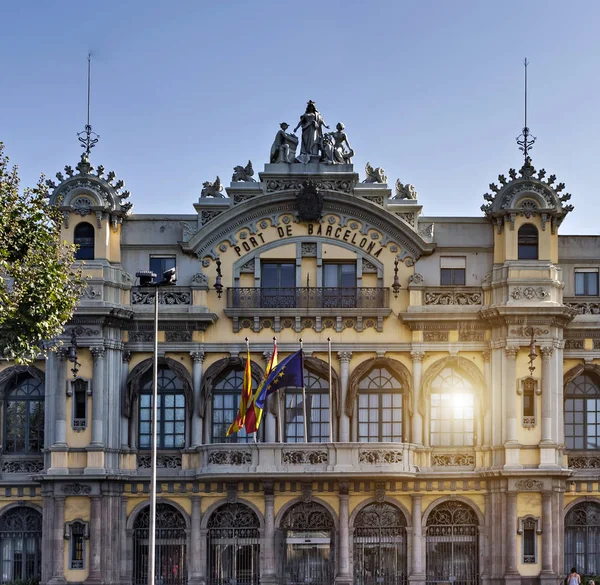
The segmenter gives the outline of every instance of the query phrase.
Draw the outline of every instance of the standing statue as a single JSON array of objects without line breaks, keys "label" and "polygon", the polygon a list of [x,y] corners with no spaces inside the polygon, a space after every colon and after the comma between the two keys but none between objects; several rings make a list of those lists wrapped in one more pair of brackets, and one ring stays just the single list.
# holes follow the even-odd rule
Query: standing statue
[{"label": "standing statue", "polygon": [[344,124],[340,122],[336,126],[337,131],[328,133],[323,136],[321,162],[328,164],[350,164],[354,153],[348,142],[347,136],[344,131]]},{"label": "standing statue", "polygon": [[296,162],[296,150],[298,143],[298,139],[294,134],[285,132],[289,126],[286,122],[280,124],[280,129],[277,133],[271,148],[270,159],[270,163],[292,163]]},{"label": "standing statue", "polygon": [[322,127],[329,128],[316,108],[315,103],[311,100],[308,101],[305,113],[301,115],[300,120],[294,131],[301,127],[302,128],[301,149],[298,159],[301,163],[306,164],[310,162],[311,156],[318,157],[322,146],[323,134]]}]

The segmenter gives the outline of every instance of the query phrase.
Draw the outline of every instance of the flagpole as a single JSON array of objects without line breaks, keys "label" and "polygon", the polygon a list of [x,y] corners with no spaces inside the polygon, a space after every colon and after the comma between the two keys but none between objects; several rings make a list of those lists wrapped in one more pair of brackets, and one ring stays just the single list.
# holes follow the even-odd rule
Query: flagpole
[{"label": "flagpole", "polygon": [[[246,359],[249,360],[250,351],[249,346],[249,338],[245,337],[246,348],[247,350],[246,355]],[[253,393],[252,388],[252,380],[250,380],[250,396],[252,397]],[[256,431],[253,435],[254,442],[256,445],[257,439],[257,435]],[[249,406],[248,404],[247,407]]]},{"label": "flagpole", "polygon": [[329,337],[327,338],[328,346],[328,356],[329,394],[329,441],[333,443],[333,412],[332,389],[332,368],[331,345],[331,338]]},{"label": "flagpole", "polygon": [[304,370],[303,349],[303,339],[301,338],[299,339],[300,345],[300,349],[302,353],[302,393],[303,407],[303,411],[304,443],[308,443],[307,422],[306,394],[303,368]]}]

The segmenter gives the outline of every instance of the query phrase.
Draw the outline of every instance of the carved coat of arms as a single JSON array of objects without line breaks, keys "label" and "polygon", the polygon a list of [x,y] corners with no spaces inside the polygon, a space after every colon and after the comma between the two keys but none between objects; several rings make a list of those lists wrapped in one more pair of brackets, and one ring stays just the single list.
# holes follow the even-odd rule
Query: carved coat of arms
[{"label": "carved coat of arms", "polygon": [[320,220],[323,209],[323,196],[318,190],[315,183],[312,181],[308,181],[297,195],[297,200],[298,220],[310,222]]}]

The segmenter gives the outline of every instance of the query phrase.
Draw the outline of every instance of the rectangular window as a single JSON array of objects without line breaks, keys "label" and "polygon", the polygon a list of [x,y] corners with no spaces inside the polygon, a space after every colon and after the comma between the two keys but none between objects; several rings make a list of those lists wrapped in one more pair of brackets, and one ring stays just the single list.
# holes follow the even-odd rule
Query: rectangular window
[{"label": "rectangular window", "polygon": [[594,268],[595,269],[575,269],[575,296],[598,296],[599,292],[599,288],[598,269]]},{"label": "rectangular window", "polygon": [[162,280],[164,272],[171,269],[176,267],[176,257],[172,256],[151,256],[150,258],[149,269],[157,275],[155,282],[159,282]]},{"label": "rectangular window", "polygon": [[444,393],[431,395],[431,446],[472,446],[474,442],[474,419],[473,394],[448,392]]},{"label": "rectangular window", "polygon": [[270,308],[292,308],[296,306],[296,267],[295,263],[261,263],[261,307]]},{"label": "rectangular window", "polygon": [[[157,447],[161,449],[177,449],[185,447],[185,398],[183,394],[162,393],[158,396]],[[152,394],[141,394],[139,412],[139,449],[150,449],[152,440]]]},{"label": "rectangular window", "polygon": [[537,563],[537,534],[539,526],[539,518],[535,518],[531,516],[527,516],[519,519],[519,528],[518,533],[521,534],[522,542],[522,564],[533,564]]},{"label": "rectangular window", "polygon": [[72,410],[72,428],[77,431],[83,431],[87,426],[87,402],[89,384],[88,380],[78,378],[71,382]]},{"label": "rectangular window", "polygon": [[323,265],[323,308],[351,308],[356,307],[357,295],[357,287],[356,264],[352,263],[328,263]]},{"label": "rectangular window", "polygon": [[83,524],[79,522],[74,522],[71,526],[71,548],[70,569],[84,569],[85,537],[85,528]]},{"label": "rectangular window", "polygon": [[440,281],[442,286],[464,286],[466,282],[466,257],[441,257],[441,277]]},{"label": "rectangular window", "polygon": [[358,442],[402,442],[402,393],[360,393],[358,404]]},{"label": "rectangular window", "polygon": [[[329,397],[328,393],[306,392],[307,406],[307,436],[308,442],[329,442]],[[304,417],[302,397],[302,392],[295,390],[287,390],[285,394],[285,430],[286,442],[295,443],[304,442]]]},{"label": "rectangular window", "polygon": [[233,393],[218,393],[213,390],[212,411],[212,443],[247,443],[253,441],[253,435],[248,435],[243,427],[239,432],[227,436],[227,432],[231,424],[235,419],[239,410],[239,404],[241,396],[241,389]]}]

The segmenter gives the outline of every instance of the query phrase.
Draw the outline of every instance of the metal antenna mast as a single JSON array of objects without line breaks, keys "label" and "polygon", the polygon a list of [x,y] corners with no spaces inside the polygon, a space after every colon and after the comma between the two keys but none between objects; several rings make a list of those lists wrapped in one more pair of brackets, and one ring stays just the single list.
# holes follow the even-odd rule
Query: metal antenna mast
[{"label": "metal antenna mast", "polygon": [[528,88],[527,79],[527,68],[529,63],[526,57],[524,60],[524,126],[521,134],[516,139],[517,144],[519,145],[519,149],[523,152],[526,163],[529,158],[529,152],[536,140],[536,137],[530,135],[529,129],[527,125],[527,92]]},{"label": "metal antenna mast", "polygon": [[91,90],[91,54],[88,53],[87,89],[87,122],[84,131],[78,133],[78,139],[85,150],[86,155],[89,157],[90,151],[96,144],[100,136],[93,132],[90,122],[90,112]]}]

